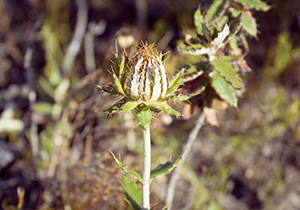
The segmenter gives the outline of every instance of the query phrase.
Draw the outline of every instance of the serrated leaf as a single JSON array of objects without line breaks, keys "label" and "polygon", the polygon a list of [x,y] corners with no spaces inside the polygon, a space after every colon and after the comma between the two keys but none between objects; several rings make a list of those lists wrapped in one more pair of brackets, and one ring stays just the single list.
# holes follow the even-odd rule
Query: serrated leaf
[{"label": "serrated leaf", "polygon": [[123,95],[125,95],[125,94],[123,90],[122,86],[119,80],[115,74],[113,74],[114,81],[115,85],[119,92]]},{"label": "serrated leaf", "polygon": [[218,23],[218,27],[221,28],[223,28],[226,23],[228,19],[228,16],[227,15],[223,15],[219,20],[217,23]]},{"label": "serrated leaf", "polygon": [[139,125],[145,130],[149,127],[151,123],[152,115],[150,109],[143,106],[139,106],[138,109],[138,110],[136,114],[136,118],[138,122]]},{"label": "serrated leaf", "polygon": [[200,34],[202,33],[202,24],[204,23],[203,16],[201,14],[201,10],[198,8],[196,12],[194,14],[194,23],[197,29],[197,33]]},{"label": "serrated leaf", "polygon": [[139,104],[139,102],[137,101],[129,101],[127,102],[120,107],[120,108],[123,112],[127,112],[131,111],[136,108]]},{"label": "serrated leaf", "polygon": [[138,174],[139,173],[129,168],[120,160],[111,152],[112,155],[116,163],[125,173],[129,175],[133,178],[141,182],[142,183],[144,181],[140,175]]},{"label": "serrated leaf", "polygon": [[182,94],[179,95],[172,100],[175,101],[185,101],[189,99],[191,97],[187,95],[180,95]]},{"label": "serrated leaf", "polygon": [[169,87],[167,91],[166,95],[172,94],[179,86],[181,83],[182,77],[184,70],[183,68],[182,70],[175,75],[170,81],[169,83]]},{"label": "serrated leaf", "polygon": [[168,114],[173,115],[180,116],[180,112],[179,112],[175,110],[165,102],[146,102],[145,104],[151,109],[162,110],[166,112]]},{"label": "serrated leaf", "polygon": [[158,176],[163,175],[167,173],[170,173],[173,169],[175,167],[180,164],[181,160],[182,162],[182,157],[181,157],[177,159],[173,162],[169,161],[164,164],[160,164],[155,168],[152,170],[151,171],[150,179],[153,179]]},{"label": "serrated leaf", "polygon": [[259,10],[268,11],[270,8],[271,7],[264,2],[260,0],[234,0],[235,2],[240,3],[245,6],[249,6],[251,8],[255,8],[253,9]]},{"label": "serrated leaf", "polygon": [[238,33],[238,32],[240,29],[242,25],[243,15],[243,13],[240,13],[238,16],[233,19],[230,23],[230,35],[233,36]]},{"label": "serrated leaf", "polygon": [[231,83],[234,88],[240,88],[240,84],[239,79],[237,74],[233,68],[230,63],[221,57],[211,62],[211,63],[215,68],[215,70],[219,72],[227,81]]},{"label": "serrated leaf", "polygon": [[120,61],[118,53],[118,51],[115,55],[115,61],[114,66],[115,64],[115,70],[117,74],[118,78],[120,78]]},{"label": "serrated leaf", "polygon": [[226,82],[226,81],[220,74],[215,71],[211,77],[210,75],[211,83],[212,87],[213,87],[220,97],[231,105],[235,107],[237,107],[237,99],[234,91],[230,84]]},{"label": "serrated leaf", "polygon": [[33,109],[35,110],[33,111],[40,113],[48,115],[51,115],[52,113],[53,108],[53,104],[45,102],[39,102],[35,104]]},{"label": "serrated leaf", "polygon": [[131,207],[136,210],[142,210],[142,190],[138,188],[138,186],[134,183],[129,180],[130,179],[125,176],[123,176],[122,182],[123,184],[125,193],[128,201]]},{"label": "serrated leaf", "polygon": [[235,50],[237,47],[237,41],[236,37],[232,37],[229,41],[230,48],[233,50]]},{"label": "serrated leaf", "polygon": [[209,21],[215,18],[220,11],[222,7],[222,4],[226,2],[223,0],[216,0],[214,1],[213,2],[213,3],[209,8],[205,16],[205,19]]},{"label": "serrated leaf", "polygon": [[257,27],[256,23],[255,18],[254,19],[249,11],[245,12],[244,12],[242,24],[243,28],[248,34],[252,36],[256,36],[257,34]]}]

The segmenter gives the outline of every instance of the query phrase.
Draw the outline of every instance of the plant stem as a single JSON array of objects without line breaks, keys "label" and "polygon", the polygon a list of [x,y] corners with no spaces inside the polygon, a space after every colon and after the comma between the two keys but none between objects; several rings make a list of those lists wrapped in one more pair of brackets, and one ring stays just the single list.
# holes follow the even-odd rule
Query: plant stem
[{"label": "plant stem", "polygon": [[144,149],[144,163],[143,176],[144,182],[142,188],[142,206],[143,210],[149,210],[150,208],[150,197],[149,193],[150,189],[150,178],[151,160],[151,147],[150,130],[150,126],[147,126],[149,127],[145,130],[144,131],[144,141],[143,145]]},{"label": "plant stem", "polygon": [[165,203],[168,207],[169,210],[173,209],[172,208],[172,205],[174,198],[176,184],[179,177],[181,168],[186,159],[192,148],[192,146],[204,122],[205,118],[205,116],[203,112],[199,115],[199,116],[195,123],[193,128],[190,132],[186,144],[185,144],[181,153],[182,159],[181,163],[176,167],[169,183],[167,190],[167,195]]}]

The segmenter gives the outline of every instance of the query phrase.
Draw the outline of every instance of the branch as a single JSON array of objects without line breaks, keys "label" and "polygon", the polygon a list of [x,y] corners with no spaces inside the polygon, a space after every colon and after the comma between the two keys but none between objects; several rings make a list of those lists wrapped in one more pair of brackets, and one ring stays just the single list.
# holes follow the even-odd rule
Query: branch
[{"label": "branch", "polygon": [[188,155],[183,155],[186,154],[184,153],[189,154],[192,148],[193,144],[196,139],[197,135],[198,135],[199,131],[203,125],[205,120],[205,116],[203,112],[199,115],[199,116],[195,123],[193,128],[189,134],[188,139],[185,145],[184,146],[180,156],[182,156],[182,161],[175,169],[168,186],[167,191],[167,195],[165,203],[168,207],[169,210],[173,209],[172,208],[172,205],[174,198],[176,184],[179,177],[181,168],[186,159]]},{"label": "branch", "polygon": [[72,38],[72,40],[70,44],[63,60],[62,69],[64,73],[68,73],[71,69],[76,56],[78,54],[83,38],[85,34],[88,18],[88,7],[85,1],[86,0],[76,0],[76,4],[78,8],[77,16],[77,20],[75,28],[75,32]]}]

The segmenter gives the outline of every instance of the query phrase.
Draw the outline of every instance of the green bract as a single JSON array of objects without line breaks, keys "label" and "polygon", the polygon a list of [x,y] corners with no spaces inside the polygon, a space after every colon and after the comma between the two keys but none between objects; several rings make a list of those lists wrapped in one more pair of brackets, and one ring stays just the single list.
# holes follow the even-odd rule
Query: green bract
[{"label": "green bract", "polygon": [[162,53],[157,53],[153,50],[153,46],[142,43],[135,54],[131,58],[130,60],[126,59],[126,55],[123,54],[120,60],[118,53],[116,54],[115,61],[115,73],[113,73],[114,85],[106,86],[103,87],[97,86],[102,90],[111,94],[116,94],[121,95],[120,100],[110,108],[105,111],[110,113],[119,111],[126,112],[134,110],[137,112],[137,118],[142,128],[147,128],[149,123],[145,124],[139,121],[146,121],[140,118],[142,111],[148,109],[157,113],[164,111],[169,114],[180,116],[180,113],[172,108],[166,103],[169,101],[182,101],[188,99],[188,97],[179,94],[177,90],[181,82],[182,75],[184,70],[182,70],[175,75],[174,78],[169,81],[165,68],[162,61]]}]

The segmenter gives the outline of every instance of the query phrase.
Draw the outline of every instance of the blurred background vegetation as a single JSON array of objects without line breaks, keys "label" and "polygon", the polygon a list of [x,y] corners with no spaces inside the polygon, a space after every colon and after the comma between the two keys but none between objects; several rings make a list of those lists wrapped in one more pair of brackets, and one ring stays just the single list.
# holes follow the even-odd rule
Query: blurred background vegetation
[{"label": "blurred background vegetation", "polygon": [[[112,63],[116,42],[119,48],[131,46],[143,40],[156,44],[157,49],[167,52],[166,69],[171,75],[189,62],[176,51],[176,45],[181,36],[182,28],[193,28],[193,14],[201,1],[195,0],[85,0],[0,0],[0,205],[1,209],[129,209],[120,183],[123,173],[114,163],[109,151],[122,156],[126,164],[138,170],[142,168],[142,152],[141,131],[129,115],[115,115],[108,117],[102,112],[116,99],[98,91],[88,84],[106,84],[112,81],[108,72]],[[272,7],[268,12],[255,12],[254,16],[257,22],[259,32],[257,38],[248,37],[250,51],[246,59],[253,72],[244,77],[246,91],[239,101],[238,109],[232,108],[217,112],[219,126],[204,125],[184,167],[175,192],[174,209],[224,209],[228,210],[267,209],[285,210],[299,209],[300,203],[300,28],[300,0],[271,0],[266,2]],[[152,140],[153,164],[164,163],[170,156],[177,157],[195,120],[196,115],[186,120],[159,115],[154,122]],[[160,209],[164,207],[165,192],[168,182],[169,175],[155,180],[151,186],[153,209]],[[75,42],[75,47],[68,51],[68,47],[73,39],[79,40],[82,35],[82,46]],[[183,110],[185,103],[176,105]],[[23,205],[17,207],[23,198]],[[76,56],[76,45],[79,51]]]}]

